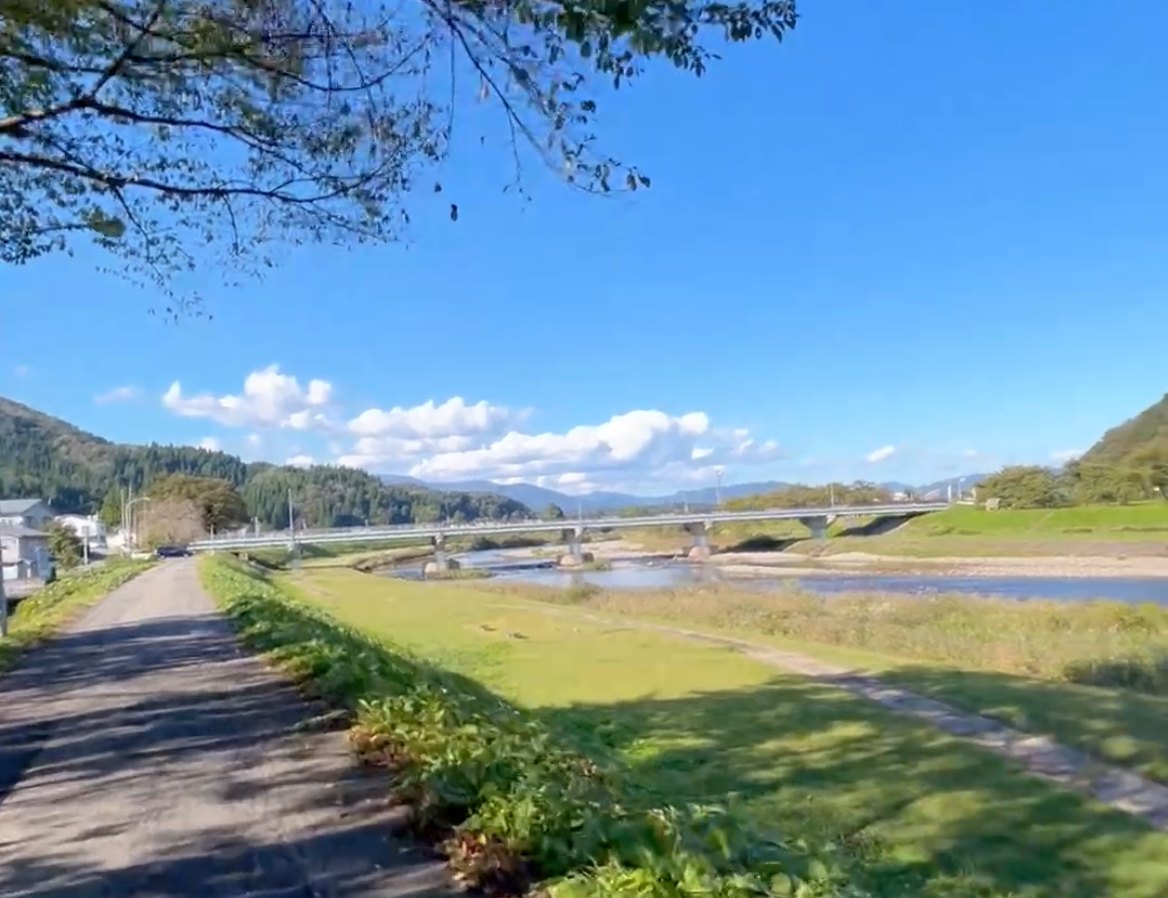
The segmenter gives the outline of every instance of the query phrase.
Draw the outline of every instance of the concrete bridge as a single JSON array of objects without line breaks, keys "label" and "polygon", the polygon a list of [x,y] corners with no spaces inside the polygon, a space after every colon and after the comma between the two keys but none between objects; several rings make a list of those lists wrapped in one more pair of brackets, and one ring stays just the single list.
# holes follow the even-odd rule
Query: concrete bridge
[{"label": "concrete bridge", "polygon": [[839,519],[862,517],[912,517],[949,508],[948,502],[904,502],[873,505],[839,506],[824,508],[768,509],[744,511],[696,512],[570,520],[487,521],[464,524],[413,524],[274,532],[260,535],[221,536],[192,543],[189,547],[193,552],[236,551],[285,546],[294,549],[297,544],[384,542],[429,539],[434,547],[436,563],[445,566],[445,542],[452,537],[542,533],[559,533],[574,558],[583,559],[582,537],[586,531],[634,529],[649,527],[677,526],[692,534],[697,557],[709,554],[709,530],[717,524],[784,520],[796,520],[808,528],[814,538],[823,538],[829,525]]}]

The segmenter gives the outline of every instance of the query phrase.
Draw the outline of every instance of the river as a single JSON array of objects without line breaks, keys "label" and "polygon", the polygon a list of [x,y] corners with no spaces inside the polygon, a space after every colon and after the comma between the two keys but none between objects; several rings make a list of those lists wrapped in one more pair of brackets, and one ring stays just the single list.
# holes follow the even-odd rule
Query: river
[{"label": "river", "polygon": [[[1149,603],[1168,606],[1168,578],[1014,577],[985,577],[837,574],[817,576],[732,577],[715,566],[656,560],[615,561],[611,569],[602,571],[566,571],[555,567],[553,561],[518,561],[494,550],[456,555],[462,567],[490,568],[495,579],[564,588],[588,583],[605,589],[670,589],[729,582],[745,590],[767,591],[793,587],[824,594],[847,592],[889,592],[920,595],[940,593],[963,593],[1015,599],[1046,599],[1066,601],[1109,600],[1134,604]],[[421,578],[421,563],[416,561],[384,572],[391,576]]]}]

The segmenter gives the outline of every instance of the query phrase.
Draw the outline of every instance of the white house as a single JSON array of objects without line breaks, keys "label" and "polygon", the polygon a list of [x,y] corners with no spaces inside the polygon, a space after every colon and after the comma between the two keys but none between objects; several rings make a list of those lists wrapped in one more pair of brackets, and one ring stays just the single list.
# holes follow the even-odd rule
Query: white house
[{"label": "white house", "polygon": [[105,545],[107,534],[105,526],[96,515],[63,514],[53,518],[57,523],[71,530],[81,539],[89,541],[90,545]]},{"label": "white house", "polygon": [[0,499],[0,525],[8,525],[36,530],[43,530],[54,519],[54,514],[50,507],[42,499],[33,498],[29,499]]},{"label": "white house", "polygon": [[34,578],[46,579],[51,575],[53,567],[49,554],[47,533],[21,525],[0,523],[0,566],[5,580],[20,580]]}]

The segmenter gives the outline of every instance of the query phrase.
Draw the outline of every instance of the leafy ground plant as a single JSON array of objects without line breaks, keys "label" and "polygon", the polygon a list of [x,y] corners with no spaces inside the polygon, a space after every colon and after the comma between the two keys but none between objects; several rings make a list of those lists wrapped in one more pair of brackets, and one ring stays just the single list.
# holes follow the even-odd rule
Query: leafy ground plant
[{"label": "leafy ground plant", "polygon": [[19,603],[11,619],[9,637],[0,640],[0,671],[8,669],[13,665],[23,650],[48,637],[65,625],[80,611],[94,604],[113,590],[152,566],[154,561],[122,561],[118,560],[66,575]]},{"label": "leafy ground plant", "polygon": [[477,683],[419,660],[405,650],[347,626],[292,594],[285,585],[229,559],[209,558],[201,567],[205,586],[251,648],[264,652],[313,693],[353,712],[352,743],[363,760],[392,770],[395,793],[412,807],[418,830],[440,842],[457,876],[468,885],[492,893],[518,893],[538,884],[551,895],[613,896],[634,893],[658,896],[860,896],[832,846],[787,842],[745,827],[732,806],[647,806],[629,789],[621,764],[612,756],[591,758],[563,747],[543,723],[500,699]]}]

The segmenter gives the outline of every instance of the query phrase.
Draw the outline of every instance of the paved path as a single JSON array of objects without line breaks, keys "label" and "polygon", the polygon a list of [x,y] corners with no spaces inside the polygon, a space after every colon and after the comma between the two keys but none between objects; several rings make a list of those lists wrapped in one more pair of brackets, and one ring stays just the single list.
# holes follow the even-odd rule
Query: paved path
[{"label": "paved path", "polygon": [[[1097,761],[1081,752],[1060,745],[1049,737],[1018,731],[990,718],[967,712],[838,665],[739,639],[623,617],[604,616],[582,611],[549,607],[538,610],[551,615],[574,616],[611,626],[640,629],[733,648],[769,666],[822,681],[928,723],[942,731],[1018,762],[1027,772],[1079,792],[1116,809],[1142,819],[1158,829],[1168,831],[1168,787],[1133,772]],[[494,604],[531,611],[532,605]]]},{"label": "paved path", "polygon": [[0,894],[6,898],[358,898],[454,895],[440,863],[389,838],[394,812],[386,807],[384,784],[355,768],[342,734],[311,726],[309,707],[273,673],[238,650],[227,626],[201,590],[192,560],[168,562],[121,587],[57,640],[31,652],[19,668],[0,678]]}]

